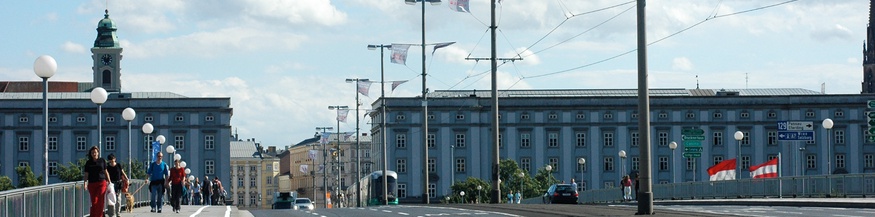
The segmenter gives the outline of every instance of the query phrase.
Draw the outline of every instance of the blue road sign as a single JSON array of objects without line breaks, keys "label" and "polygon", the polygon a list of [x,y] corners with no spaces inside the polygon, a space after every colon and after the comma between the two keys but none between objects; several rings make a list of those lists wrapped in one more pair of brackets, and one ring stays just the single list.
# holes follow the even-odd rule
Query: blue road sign
[{"label": "blue road sign", "polygon": [[814,131],[778,131],[778,140],[783,141],[810,141],[814,140]]}]

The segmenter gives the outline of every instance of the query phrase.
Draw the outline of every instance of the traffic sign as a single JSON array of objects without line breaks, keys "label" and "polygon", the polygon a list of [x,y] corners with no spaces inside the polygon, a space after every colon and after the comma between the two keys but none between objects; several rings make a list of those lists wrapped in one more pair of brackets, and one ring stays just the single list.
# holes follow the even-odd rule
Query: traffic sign
[{"label": "traffic sign", "polygon": [[703,150],[703,148],[701,147],[684,147],[684,152],[687,153],[701,153]]},{"label": "traffic sign", "polygon": [[868,126],[875,126],[875,119],[871,118],[866,118],[868,119],[867,123],[868,121]]},{"label": "traffic sign", "polygon": [[697,128],[693,128],[689,129],[682,129],[682,135],[686,136],[689,135],[691,136],[702,135],[704,134],[704,130]]},{"label": "traffic sign", "polygon": [[683,153],[683,157],[686,158],[697,158],[701,157],[701,153]]},{"label": "traffic sign", "polygon": [[871,135],[869,135],[865,136],[865,137],[867,141],[867,142],[871,143],[875,143],[875,136]]},{"label": "traffic sign", "polygon": [[875,100],[868,100],[867,103],[867,108],[875,108]]},{"label": "traffic sign", "polygon": [[684,141],[691,140],[698,140],[700,141],[705,139],[706,138],[702,135],[683,135],[682,137]]},{"label": "traffic sign", "polygon": [[814,131],[778,131],[778,140],[785,141],[790,141],[794,140],[799,141],[799,140],[804,141],[810,141],[814,140]]},{"label": "traffic sign", "polygon": [[702,147],[702,141],[700,140],[684,140],[683,143],[684,147]]},{"label": "traffic sign", "polygon": [[813,130],[815,124],[811,121],[778,121],[777,125],[778,129],[778,131],[809,131]]},{"label": "traffic sign", "polygon": [[869,134],[871,135],[875,135],[875,127],[869,127],[868,130]]},{"label": "traffic sign", "polygon": [[866,114],[869,118],[874,119],[875,119],[875,112],[871,111],[867,111]]}]

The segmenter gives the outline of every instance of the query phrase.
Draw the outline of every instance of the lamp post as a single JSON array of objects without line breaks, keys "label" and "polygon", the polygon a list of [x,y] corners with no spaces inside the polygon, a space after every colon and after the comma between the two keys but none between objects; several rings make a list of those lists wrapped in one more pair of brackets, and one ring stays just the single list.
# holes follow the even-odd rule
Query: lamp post
[{"label": "lamp post", "polygon": [[465,196],[465,192],[464,191],[460,191],[460,192],[459,194],[462,199],[462,202],[465,203],[466,203],[465,197],[463,196]]},{"label": "lamp post", "polygon": [[[142,127],[142,131],[146,136],[150,137],[154,129],[153,125],[150,123],[144,123]],[[150,159],[151,147],[151,141],[149,141],[147,145],[145,157],[146,161],[144,165],[149,165],[151,158]]]},{"label": "lamp post", "polygon": [[378,47],[380,48],[381,84],[381,107],[381,131],[380,129],[382,140],[381,138],[382,148],[382,159],[381,159],[383,167],[382,177],[383,189],[383,205],[388,205],[388,194],[387,171],[388,170],[387,163],[387,145],[386,141],[387,137],[386,128],[386,109],[385,92],[384,59],[383,61],[384,48],[390,48],[391,50],[391,45],[385,45],[381,44],[379,45],[368,45],[368,50],[374,50]]},{"label": "lamp post", "polygon": [[426,44],[425,33],[425,6],[424,2],[428,2],[434,5],[441,5],[441,0],[405,0],[405,3],[409,5],[413,5],[417,2],[422,2],[422,23],[421,35],[422,41],[421,45],[422,51],[422,71],[421,75],[422,79],[422,100],[421,104],[423,109],[422,114],[422,130],[421,128],[423,151],[423,157],[422,162],[423,170],[423,204],[429,204],[428,186],[429,182],[427,164],[428,166],[428,149],[427,145],[428,123],[427,95],[426,80],[427,75],[426,70],[426,53],[425,48]]},{"label": "lamp post", "polygon": [[831,164],[832,158],[831,142],[832,138],[831,132],[830,132],[834,125],[834,121],[829,118],[827,118],[822,121],[822,125],[827,131],[827,166],[824,172],[827,176],[828,180],[828,190],[827,195],[830,196],[832,192],[831,189],[832,186],[830,174],[832,170]]},{"label": "lamp post", "polygon": [[619,174],[620,174],[620,179],[621,181],[624,173],[625,175],[625,168],[624,164],[625,164],[626,153],[624,150],[620,150],[618,153],[618,156],[622,159],[620,160],[621,164],[621,170]]},{"label": "lamp post", "polygon": [[[585,165],[586,161],[585,158],[581,157],[580,159],[579,157],[577,163],[579,164],[581,177],[580,182],[582,183],[584,179],[584,175]],[[578,186],[580,186],[579,184]],[[575,190],[577,190],[576,188]]]},{"label": "lamp post", "polygon": [[[327,208],[327,199],[325,196],[325,191],[327,191],[327,174],[325,170],[327,167],[326,168],[327,158],[327,153],[326,144],[322,143],[322,147],[323,159],[322,163],[323,173],[323,208]],[[332,130],[335,128],[331,127],[316,127],[316,130],[322,130],[322,132],[321,136],[325,136],[325,132],[328,130]],[[315,190],[315,186],[314,189],[314,200],[316,200]],[[314,182],[314,187],[315,185],[315,181]],[[327,139],[326,137],[326,141],[327,143]],[[315,167],[314,170],[315,172]],[[315,179],[315,175],[314,178]]]},{"label": "lamp post", "polygon": [[[552,178],[552,174],[551,172],[553,168],[552,166],[548,164],[548,165],[545,166],[545,169],[548,173],[549,174],[548,181],[552,181],[551,178]],[[551,182],[550,184],[552,184]]]},{"label": "lamp post", "polygon": [[483,186],[479,185],[477,187],[478,192],[478,196],[476,200],[476,203],[479,203],[479,198],[480,200],[482,187]]},{"label": "lamp post", "polygon": [[806,148],[805,147],[801,147],[797,149],[799,150],[799,152],[800,168],[800,172],[802,176],[805,176],[805,167],[806,169],[805,162],[805,152]]},{"label": "lamp post", "polygon": [[[360,134],[359,119],[360,121],[359,107],[361,104],[359,100],[359,92],[358,90],[359,82],[370,82],[369,79],[354,78],[344,80],[348,83],[355,82],[356,104],[356,127],[355,125],[356,133],[356,180],[360,180],[361,178],[361,161],[360,138]],[[361,181],[356,181],[356,207],[361,207]]]},{"label": "lamp post", "polygon": [[737,140],[737,146],[736,153],[737,151],[736,162],[736,180],[740,180],[741,167],[740,162],[740,156],[741,152],[740,147],[740,143],[744,136],[743,132],[739,131],[735,131],[734,136],[735,140]]},{"label": "lamp post", "polygon": [[48,160],[48,101],[47,97],[48,89],[48,79],[54,75],[57,69],[57,63],[52,57],[47,55],[44,55],[37,58],[34,63],[33,68],[35,74],[40,77],[43,81],[43,116],[44,124],[43,128],[44,138],[43,136],[44,144],[44,158],[45,162],[44,167],[45,171],[44,176],[45,185],[48,185],[48,174],[49,176],[48,167],[49,169]]},{"label": "lamp post", "polygon": [[[337,127],[336,136],[336,142],[335,146],[336,146],[337,157],[335,161],[335,162],[337,166],[337,179],[335,183],[335,197],[339,196],[339,190],[341,186],[340,180],[339,175],[340,177],[340,172],[339,170],[341,165],[339,155],[340,157],[339,151],[340,153],[340,131],[339,124],[341,120],[339,114],[336,119]],[[338,110],[338,112],[341,110],[347,110],[350,108],[347,106],[342,106],[336,105],[334,106],[328,106],[329,111],[330,110]]]},{"label": "lamp post", "polygon": [[102,121],[103,123],[102,116],[102,106],[106,101],[108,97],[108,94],[104,88],[100,87],[95,87],[91,92],[91,101],[98,105],[98,147],[101,154],[103,154],[102,143],[103,138],[102,137]]},{"label": "lamp post", "polygon": [[[156,137],[156,141],[160,142],[159,143],[159,147],[163,145],[166,140],[165,141],[165,136],[161,135],[159,135]],[[169,160],[171,157],[166,158]],[[158,151],[160,152],[160,147]],[[169,151],[168,152],[169,154]]]},{"label": "lamp post", "polygon": [[671,150],[671,158],[670,162],[671,174],[672,183],[675,183],[675,173],[673,169],[674,169],[674,154],[677,147],[677,143],[674,141],[673,141],[669,143],[669,147]]},{"label": "lamp post", "polygon": [[520,186],[520,192],[522,195],[523,189],[523,181],[524,181],[523,179],[525,175],[525,173],[521,171],[521,172],[517,174],[519,178]]},{"label": "lamp post", "polygon": [[132,120],[136,117],[136,113],[134,109],[133,109],[129,107],[125,109],[124,109],[122,113],[122,118],[128,122],[128,135],[129,139],[128,143],[129,145],[128,149],[129,153],[128,160],[129,158],[129,170],[128,174],[133,174],[132,171],[132,139],[131,128]]}]

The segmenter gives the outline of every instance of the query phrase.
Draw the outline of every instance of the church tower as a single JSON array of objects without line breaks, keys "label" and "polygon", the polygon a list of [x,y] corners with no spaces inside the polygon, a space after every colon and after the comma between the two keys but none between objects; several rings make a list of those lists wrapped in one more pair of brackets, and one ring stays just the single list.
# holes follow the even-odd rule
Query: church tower
[{"label": "church tower", "polygon": [[122,49],[119,45],[119,40],[116,34],[117,27],[109,17],[107,9],[104,18],[99,21],[97,29],[97,36],[94,43],[94,47],[91,48],[93,63],[93,88],[100,87],[104,88],[108,92],[120,92],[121,88],[120,71],[121,71],[120,62],[122,58]]},{"label": "church tower", "polygon": [[875,30],[872,25],[874,20],[873,19],[873,13],[875,13],[875,5],[872,4],[875,3],[875,0],[870,0],[870,5],[869,18],[867,26],[866,33],[867,38],[863,45],[863,80],[861,93],[875,93]]}]

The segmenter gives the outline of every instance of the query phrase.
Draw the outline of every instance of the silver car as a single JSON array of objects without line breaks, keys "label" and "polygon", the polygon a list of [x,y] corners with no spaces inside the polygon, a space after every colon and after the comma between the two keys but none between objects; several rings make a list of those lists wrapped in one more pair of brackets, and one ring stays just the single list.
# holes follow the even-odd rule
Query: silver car
[{"label": "silver car", "polygon": [[295,207],[300,210],[314,210],[315,207],[311,200],[308,198],[297,198],[295,201]]}]

